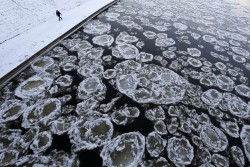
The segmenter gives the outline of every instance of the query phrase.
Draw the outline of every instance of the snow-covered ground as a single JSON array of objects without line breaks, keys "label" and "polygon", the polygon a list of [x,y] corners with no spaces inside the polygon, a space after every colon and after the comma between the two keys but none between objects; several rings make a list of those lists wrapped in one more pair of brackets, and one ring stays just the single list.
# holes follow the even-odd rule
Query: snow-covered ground
[{"label": "snow-covered ground", "polygon": [[[38,1],[28,0],[1,0],[0,13],[0,56],[1,60],[0,65],[0,79],[13,69],[60,36],[77,24],[104,6],[113,1],[114,0],[42,0]],[[61,11],[63,20],[59,22],[55,12],[56,8]]]}]

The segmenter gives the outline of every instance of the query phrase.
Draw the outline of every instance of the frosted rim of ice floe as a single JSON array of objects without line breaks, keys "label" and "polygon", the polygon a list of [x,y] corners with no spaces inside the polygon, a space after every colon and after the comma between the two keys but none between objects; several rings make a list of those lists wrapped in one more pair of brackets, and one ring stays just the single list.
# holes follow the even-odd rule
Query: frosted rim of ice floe
[{"label": "frosted rim of ice floe", "polygon": [[46,131],[39,133],[35,138],[33,141],[34,142],[30,145],[30,149],[36,154],[43,152],[44,152],[51,146],[53,138],[52,139],[52,135],[51,132],[47,131]]},{"label": "frosted rim of ice floe", "polygon": [[44,126],[47,126],[47,123],[49,123],[49,121],[55,119],[59,114],[60,116],[61,108],[61,101],[55,98],[51,98],[44,100],[40,100],[38,101],[33,105],[27,108],[27,109],[23,114],[23,118],[22,127],[27,128],[28,128],[39,123]]},{"label": "frosted rim of ice floe", "polygon": [[37,75],[31,77],[30,78],[23,82],[17,87],[15,91],[15,95],[23,99],[29,98],[28,99],[34,98],[35,99],[39,97],[43,97],[45,96],[45,92],[49,89],[53,82],[53,79],[51,78],[45,77],[41,77]]},{"label": "frosted rim of ice floe", "polygon": [[83,31],[86,33],[96,35],[100,35],[105,33],[109,31],[110,31],[111,27],[112,26],[108,23],[104,23],[98,20],[92,20],[92,21],[88,23],[88,24],[83,27],[84,29]]},{"label": "frosted rim of ice floe", "polygon": [[225,134],[218,128],[212,125],[203,125],[201,129],[200,136],[201,139],[204,144],[210,151],[215,152],[223,151],[227,148],[228,144],[228,140]]},{"label": "frosted rim of ice floe", "polygon": [[77,90],[77,94],[79,99],[87,99],[93,97],[97,98],[99,100],[103,100],[105,97],[107,88],[106,87],[102,82],[100,78],[96,77],[91,77],[93,78],[87,78],[82,81],[79,85]]},{"label": "frosted rim of ice floe", "polygon": [[71,85],[73,81],[73,77],[69,75],[66,74],[66,75],[61,76],[56,79],[55,84],[56,84],[62,87],[67,87],[71,86]]},{"label": "frosted rim of ice floe", "polygon": [[195,57],[200,57],[201,55],[201,51],[196,48],[187,48],[187,51],[190,56]]},{"label": "frosted rim of ice floe", "polygon": [[141,133],[137,132],[128,132],[130,133],[125,133],[116,137],[106,144],[103,148],[100,155],[102,157],[103,161],[103,166],[115,167],[120,166],[134,167],[138,165],[140,162],[144,153],[145,147],[145,138]]},{"label": "frosted rim of ice floe", "polygon": [[191,66],[196,67],[201,67],[202,66],[202,62],[200,60],[193,58],[189,57],[187,61]]},{"label": "frosted rim of ice floe", "polygon": [[136,36],[132,36],[127,33],[127,32],[124,31],[120,33],[117,37],[115,43],[119,45],[120,44],[127,44],[137,42],[139,40]]},{"label": "frosted rim of ice floe", "polygon": [[215,89],[210,89],[206,91],[202,94],[201,98],[202,100],[202,101],[208,105],[213,106],[217,106],[222,100],[222,96],[223,98],[222,94]]},{"label": "frosted rim of ice floe", "polygon": [[114,41],[114,38],[110,35],[105,34],[105,35],[96,36],[92,39],[93,43],[104,47],[108,47],[111,46]]},{"label": "frosted rim of ice floe", "polygon": [[54,59],[53,59],[49,57],[41,57],[43,58],[39,58],[38,60],[31,64],[31,68],[35,70],[36,72],[40,72],[45,71],[49,69],[53,68],[54,64]]},{"label": "frosted rim of ice floe", "polygon": [[167,143],[167,140],[163,139],[157,132],[151,132],[151,134],[150,132],[146,138],[146,147],[151,157],[159,157],[160,154],[164,149]]},{"label": "frosted rim of ice floe", "polygon": [[168,158],[174,163],[180,165],[187,165],[191,164],[192,161],[194,157],[194,149],[190,143],[188,139],[184,138],[179,138],[173,137],[168,140],[168,144],[167,148]]},{"label": "frosted rim of ice floe", "polygon": [[0,123],[2,123],[15,120],[21,116],[25,110],[27,106],[25,102],[18,100],[12,99],[14,100],[6,100],[0,107]]},{"label": "frosted rim of ice floe", "polygon": [[69,132],[70,141],[74,144],[73,149],[74,153],[82,150],[91,150],[104,145],[104,146],[111,140],[113,133],[114,130],[113,125],[109,119],[105,118],[100,118],[90,121],[82,121],[78,122],[76,126],[72,129]]},{"label": "frosted rim of ice floe", "polygon": [[119,45],[118,45],[114,48],[112,50],[112,55],[118,58],[129,59],[134,59],[138,56],[139,52],[139,51],[134,45],[128,44],[121,44]]}]

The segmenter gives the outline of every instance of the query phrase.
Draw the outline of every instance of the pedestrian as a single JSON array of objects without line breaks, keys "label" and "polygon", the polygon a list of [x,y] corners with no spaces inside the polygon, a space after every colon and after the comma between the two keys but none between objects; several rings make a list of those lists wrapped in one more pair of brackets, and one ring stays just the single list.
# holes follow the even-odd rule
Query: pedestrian
[{"label": "pedestrian", "polygon": [[62,20],[61,14],[62,15],[58,10],[56,10],[56,14],[59,18],[59,21]]}]

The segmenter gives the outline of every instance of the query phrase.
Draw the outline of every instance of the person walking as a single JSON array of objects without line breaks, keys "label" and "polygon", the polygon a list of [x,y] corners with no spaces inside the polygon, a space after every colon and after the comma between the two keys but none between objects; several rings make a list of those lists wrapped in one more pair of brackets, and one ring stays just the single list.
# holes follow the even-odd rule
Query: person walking
[{"label": "person walking", "polygon": [[61,14],[62,15],[58,10],[56,10],[56,14],[59,18],[59,21],[62,20]]}]

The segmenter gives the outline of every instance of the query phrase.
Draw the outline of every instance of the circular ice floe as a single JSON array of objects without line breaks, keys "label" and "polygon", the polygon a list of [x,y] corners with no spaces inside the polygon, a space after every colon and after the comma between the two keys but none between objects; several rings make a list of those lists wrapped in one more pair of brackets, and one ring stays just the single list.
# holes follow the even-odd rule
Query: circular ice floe
[{"label": "circular ice floe", "polygon": [[92,21],[85,26],[84,25],[84,30],[82,30],[86,33],[95,35],[99,35],[103,34],[107,32],[111,29],[111,25],[108,23],[104,23],[98,20],[94,20]]},{"label": "circular ice floe", "polygon": [[74,128],[70,130],[69,135],[71,143],[73,143],[73,149],[75,152],[83,150],[91,150],[97,147],[99,147],[105,145],[110,141],[113,134],[113,125],[110,121],[109,119],[103,118],[98,118],[98,119],[91,121],[85,121],[87,122],[82,121],[77,124]]},{"label": "circular ice floe", "polygon": [[245,85],[241,84],[242,85],[237,85],[235,88],[236,92],[241,95],[246,97],[250,98],[250,88]]},{"label": "circular ice floe", "polygon": [[122,107],[122,108],[118,110],[114,110],[114,111],[111,115],[112,120],[115,124],[120,125],[126,126],[127,125],[132,123],[132,121],[133,123],[136,117],[137,119],[138,115],[139,117],[140,111],[138,108],[134,107],[127,107],[126,106]]},{"label": "circular ice floe", "polygon": [[119,136],[118,136],[104,146],[100,156],[102,157],[103,161],[103,166],[116,167],[120,166],[133,167],[137,166],[141,161],[143,154],[144,156],[145,142],[145,138],[141,133],[137,132],[129,132],[131,133],[126,133]]},{"label": "circular ice floe", "polygon": [[78,87],[78,98],[81,99],[87,99],[92,97],[96,97],[97,99],[101,100],[105,98],[106,90],[107,89],[106,87],[99,78],[95,77],[91,77],[93,78],[87,78],[80,83]]},{"label": "circular ice floe", "polygon": [[194,58],[190,58],[190,56],[187,61],[191,66],[196,67],[201,67],[202,66],[202,62],[199,60]]},{"label": "circular ice floe", "polygon": [[249,163],[250,161],[250,152],[249,147],[250,149],[249,145],[250,147],[250,125],[244,125],[240,134],[240,139],[241,137],[242,144],[244,148],[245,154],[248,159]]},{"label": "circular ice floe", "polygon": [[229,159],[219,154],[213,154],[212,157],[212,161],[215,165],[216,163],[216,167],[229,167]]},{"label": "circular ice floe", "polygon": [[175,52],[166,50],[167,51],[163,51],[162,53],[163,57],[167,58],[168,59],[172,59],[176,58],[176,56]]},{"label": "circular ice floe", "polygon": [[150,39],[154,39],[156,37],[156,33],[152,31],[145,31],[144,33],[143,31],[143,35],[147,38]]},{"label": "circular ice floe", "polygon": [[204,41],[211,43],[215,42],[218,40],[216,38],[210,35],[205,35],[202,37]]},{"label": "circular ice floe", "polygon": [[168,47],[174,45],[176,43],[173,38],[157,38],[155,42],[155,45],[161,47]]},{"label": "circular ice floe", "polygon": [[242,149],[236,146],[232,146],[230,150],[231,152],[231,154],[235,163],[240,167],[244,167],[245,165],[245,158],[242,150],[240,150]]},{"label": "circular ice floe", "polygon": [[0,123],[6,122],[10,121],[15,120],[21,116],[26,108],[26,104],[23,102],[19,100],[8,100],[4,102],[0,107]]},{"label": "circular ice floe", "polygon": [[38,72],[45,71],[48,69],[52,68],[54,64],[54,60],[52,58],[48,57],[43,57],[41,58],[32,64],[31,65],[31,66],[34,70]]},{"label": "circular ice floe", "polygon": [[125,43],[129,44],[127,43],[133,43],[138,41],[138,38],[135,36],[131,36],[126,32],[121,32],[117,37],[115,42],[117,43],[115,44],[127,44]]},{"label": "circular ice floe", "polygon": [[187,165],[191,164],[192,161],[194,156],[194,150],[189,141],[185,138],[179,138],[173,137],[168,140],[168,144],[167,148],[168,158],[174,163],[180,165]]},{"label": "circular ice floe", "polygon": [[137,75],[133,74],[128,74],[126,75],[121,75],[116,78],[116,82],[118,90],[122,93],[132,95],[130,94],[134,94],[133,93],[137,87],[139,81],[138,80]]},{"label": "circular ice floe", "polygon": [[153,55],[148,53],[142,52],[140,52],[140,53],[136,58],[137,61],[144,62],[149,62],[153,60]]},{"label": "circular ice floe", "polygon": [[119,16],[121,15],[118,13],[113,13],[109,12],[105,14],[106,19],[109,21],[117,21]]},{"label": "circular ice floe", "polygon": [[232,49],[235,53],[240,55],[248,59],[250,58],[249,55],[250,57],[250,53],[246,50],[240,47],[232,47]]},{"label": "circular ice floe", "polygon": [[44,152],[50,147],[52,143],[52,138],[53,140],[51,132],[47,131],[45,131],[40,133],[35,137],[35,138],[33,142],[30,146],[31,150],[36,154],[43,152]]},{"label": "circular ice floe", "polygon": [[233,55],[233,60],[239,63],[245,63],[246,61],[246,59],[242,56],[237,55]]},{"label": "circular ice floe", "polygon": [[204,144],[210,151],[215,152],[223,151],[227,148],[228,144],[228,141],[226,135],[218,128],[212,125],[203,125],[200,134],[201,139]]},{"label": "circular ice floe", "polygon": [[119,45],[118,45],[114,48],[112,50],[112,55],[118,58],[129,59],[133,59],[137,57],[139,53],[139,51],[134,45],[128,44],[121,44]]},{"label": "circular ice floe", "polygon": [[186,30],[188,28],[185,24],[176,22],[172,25],[177,29],[182,30]]},{"label": "circular ice floe", "polygon": [[37,103],[32,106],[31,106],[24,112],[23,117],[22,127],[26,128],[30,128],[28,127],[38,124],[36,123],[41,123],[41,124],[46,126],[49,121],[54,119],[60,114],[61,108],[61,101],[55,98],[50,98],[52,99],[49,99],[37,101]]},{"label": "circular ice floe", "polygon": [[73,81],[73,77],[69,75],[63,75],[65,76],[60,76],[60,77],[56,79],[55,83],[60,86],[63,87],[67,87],[71,86],[71,85]]},{"label": "circular ice floe", "polygon": [[250,118],[250,106],[240,98],[236,96],[232,96],[234,97],[229,98],[227,104],[228,102],[228,109],[230,112],[232,114],[238,117],[248,119],[246,118]]},{"label": "circular ice floe", "polygon": [[221,120],[220,125],[228,135],[232,137],[237,138],[239,137],[239,128],[237,123],[228,121],[222,121]]},{"label": "circular ice floe", "polygon": [[71,116],[67,117],[61,117],[58,119],[54,120],[51,124],[51,132],[54,134],[61,135],[67,133],[72,126],[74,125],[75,121],[75,117]]},{"label": "circular ice floe", "polygon": [[27,98],[34,98],[43,97],[45,96],[45,92],[49,89],[53,82],[53,79],[46,77],[35,76],[31,77],[27,80],[23,82],[17,87],[15,91],[15,95],[19,97],[24,99]]},{"label": "circular ice floe", "polygon": [[151,157],[158,157],[160,154],[164,149],[167,143],[167,141],[160,136],[157,132],[152,132],[149,134],[148,135],[146,139],[146,147]]},{"label": "circular ice floe", "polygon": [[234,81],[230,78],[224,75],[221,74],[217,76],[217,84],[220,89],[227,91],[232,91],[234,87]]},{"label": "circular ice floe", "polygon": [[222,98],[222,94],[216,90],[214,89],[211,89],[207,90],[207,91],[203,93],[201,97],[202,101],[208,105],[212,106],[216,106],[221,102]]},{"label": "circular ice floe", "polygon": [[21,146],[24,150],[28,150],[30,145],[36,137],[38,135],[39,131],[39,127],[35,127],[30,129],[25,133],[25,134],[21,136],[20,140]]},{"label": "circular ice floe", "polygon": [[107,47],[112,46],[110,45],[114,42],[114,38],[110,35],[105,34],[105,35],[96,36],[92,39],[93,43],[94,43],[101,46],[105,47],[106,45]]},{"label": "circular ice floe", "polygon": [[201,55],[201,51],[196,48],[187,48],[187,51],[190,56],[195,57],[200,57]]}]

